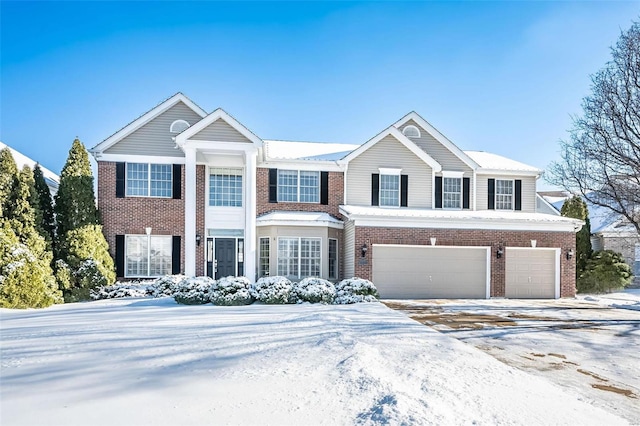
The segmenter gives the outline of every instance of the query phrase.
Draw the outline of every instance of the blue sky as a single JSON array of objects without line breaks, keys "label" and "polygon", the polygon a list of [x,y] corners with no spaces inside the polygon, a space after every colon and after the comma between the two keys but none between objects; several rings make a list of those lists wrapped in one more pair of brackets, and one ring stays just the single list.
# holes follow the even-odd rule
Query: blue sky
[{"label": "blue sky", "polygon": [[209,112],[220,106],[262,138],[330,142],[363,143],[413,109],[463,149],[491,151],[544,169],[558,157],[558,141],[567,137],[572,115],[580,114],[581,99],[589,93],[590,77],[610,59],[610,47],[640,13],[638,2],[279,2],[55,2],[1,1],[0,6],[1,41],[0,140],[59,173],[76,135],[89,148],[179,90]]}]

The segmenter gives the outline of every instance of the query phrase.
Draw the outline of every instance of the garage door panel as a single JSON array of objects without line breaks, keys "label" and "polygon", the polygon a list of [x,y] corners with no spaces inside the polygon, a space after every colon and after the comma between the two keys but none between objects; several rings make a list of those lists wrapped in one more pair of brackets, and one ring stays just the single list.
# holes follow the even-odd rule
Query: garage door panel
[{"label": "garage door panel", "polygon": [[505,268],[506,272],[505,281],[505,296],[511,298],[554,298],[556,293],[556,250],[542,249],[521,249],[507,248],[505,256]]}]

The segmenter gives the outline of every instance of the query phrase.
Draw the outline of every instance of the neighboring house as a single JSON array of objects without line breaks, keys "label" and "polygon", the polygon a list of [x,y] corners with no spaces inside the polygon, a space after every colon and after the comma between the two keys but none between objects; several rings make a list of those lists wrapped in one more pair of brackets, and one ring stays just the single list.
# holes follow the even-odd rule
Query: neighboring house
[{"label": "neighboring house", "polygon": [[98,164],[98,204],[119,277],[132,279],[174,273],[211,276],[246,275],[251,281],[265,275],[284,275],[294,280],[315,275],[334,281],[353,275],[373,280],[384,298],[411,298],[566,297],[575,295],[575,233],[582,221],[536,212],[536,183],[540,170],[497,155],[473,151],[463,151],[413,111],[365,143],[353,145],[263,140],[220,108],[208,114],[179,92],[91,149]]},{"label": "neighboring house", "polygon": [[[37,162],[26,156],[0,141],[0,150],[5,148],[5,147],[9,148],[19,171],[26,165],[33,170]],[[50,191],[52,197],[54,197],[57,192],[59,185],[60,180],[59,176],[51,171],[40,164],[40,169],[42,170],[43,176],[48,187]]]},{"label": "neighboring house", "polygon": [[[629,223],[624,217],[602,206],[592,204],[587,201],[587,206],[589,213],[591,240],[592,247],[594,251],[605,250],[612,250],[621,253],[634,272],[634,284],[640,284],[640,236],[634,226]],[[559,191],[552,191],[548,192],[540,192],[538,195],[555,208],[559,212],[569,195],[567,192]]]}]

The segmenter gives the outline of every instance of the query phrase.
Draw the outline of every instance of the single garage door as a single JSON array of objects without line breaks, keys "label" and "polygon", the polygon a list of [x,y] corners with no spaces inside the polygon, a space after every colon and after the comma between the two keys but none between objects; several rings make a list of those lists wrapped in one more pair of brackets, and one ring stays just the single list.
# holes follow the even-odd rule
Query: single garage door
[{"label": "single garage door", "polygon": [[559,249],[553,249],[539,248],[535,249],[507,248],[505,252],[506,271],[505,296],[509,298],[556,298],[557,278],[556,268]]},{"label": "single garage door", "polygon": [[372,259],[372,278],[382,298],[489,298],[489,248],[483,247],[416,246],[404,245],[374,245]]}]

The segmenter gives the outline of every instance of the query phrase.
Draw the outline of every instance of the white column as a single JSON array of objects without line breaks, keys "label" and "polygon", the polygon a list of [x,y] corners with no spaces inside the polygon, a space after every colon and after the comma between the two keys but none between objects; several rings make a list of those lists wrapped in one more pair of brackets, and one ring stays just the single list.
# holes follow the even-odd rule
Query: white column
[{"label": "white column", "polygon": [[256,211],[257,207],[256,194],[257,190],[256,183],[256,175],[257,151],[245,152],[245,174],[246,178],[245,195],[245,240],[245,259],[244,268],[245,276],[253,283],[256,277]]},{"label": "white column", "polygon": [[189,148],[185,147],[185,192],[184,196],[185,202],[185,239],[184,243],[185,249],[185,276],[195,276],[196,270],[196,198],[197,191],[196,184],[196,152],[195,148]]}]

